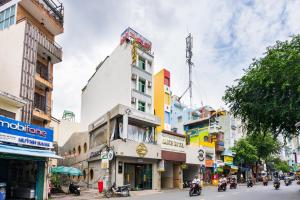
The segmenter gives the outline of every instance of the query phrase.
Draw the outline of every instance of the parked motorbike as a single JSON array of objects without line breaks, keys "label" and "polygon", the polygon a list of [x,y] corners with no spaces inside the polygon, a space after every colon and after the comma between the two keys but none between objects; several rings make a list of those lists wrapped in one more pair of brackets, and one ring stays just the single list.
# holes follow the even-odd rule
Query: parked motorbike
[{"label": "parked motorbike", "polygon": [[122,197],[126,197],[130,196],[130,184],[126,185],[120,186],[117,187],[115,183],[104,193],[105,197],[109,198],[113,196]]},{"label": "parked motorbike", "polygon": [[227,183],[225,182],[219,182],[218,187],[218,192],[222,191],[226,191],[227,187]]},{"label": "parked motorbike", "polygon": [[284,182],[286,186],[288,186],[292,184],[292,180],[289,178],[285,178]]},{"label": "parked motorbike", "polygon": [[192,183],[190,187],[189,194],[189,196],[191,196],[198,195],[196,196],[201,195],[201,193],[202,189],[200,185],[195,183]]},{"label": "parked motorbike", "polygon": [[230,182],[230,189],[236,189],[237,187],[237,183],[235,178],[232,178]]},{"label": "parked motorbike", "polygon": [[252,179],[248,179],[247,184],[248,189],[249,187],[253,187],[253,183]]},{"label": "parked motorbike", "polygon": [[265,175],[265,177],[263,177],[263,185],[266,186],[268,185],[268,179]]},{"label": "parked motorbike", "polygon": [[80,187],[79,186],[74,184],[75,183],[70,183],[69,188],[69,192],[70,194],[74,194],[78,196],[80,195]]},{"label": "parked motorbike", "polygon": [[193,182],[189,181],[184,181],[183,186],[183,188],[190,188],[191,187],[191,183]]},{"label": "parked motorbike", "polygon": [[273,185],[276,191],[277,190],[280,188],[280,182],[281,181],[277,180],[275,181],[274,181]]}]

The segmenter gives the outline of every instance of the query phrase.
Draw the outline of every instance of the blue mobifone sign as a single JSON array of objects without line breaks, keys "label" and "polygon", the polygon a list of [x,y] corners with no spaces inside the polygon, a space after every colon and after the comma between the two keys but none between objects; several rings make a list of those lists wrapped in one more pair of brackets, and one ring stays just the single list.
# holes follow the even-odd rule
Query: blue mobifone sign
[{"label": "blue mobifone sign", "polygon": [[53,148],[53,130],[42,127],[37,126],[8,118],[1,116],[0,117],[0,141],[13,143],[32,146],[47,148]]}]

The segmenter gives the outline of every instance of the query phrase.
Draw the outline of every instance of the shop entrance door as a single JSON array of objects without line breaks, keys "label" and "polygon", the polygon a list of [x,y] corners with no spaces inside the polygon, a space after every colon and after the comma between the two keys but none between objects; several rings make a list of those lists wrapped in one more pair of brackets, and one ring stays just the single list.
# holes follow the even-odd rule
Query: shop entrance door
[{"label": "shop entrance door", "polygon": [[134,190],[151,189],[152,189],[152,165],[150,164],[133,164],[125,163],[124,170],[124,184],[131,184],[131,186]]},{"label": "shop entrance door", "polygon": [[179,188],[180,184],[180,165],[178,164],[174,164],[173,167],[173,182],[174,188]]}]

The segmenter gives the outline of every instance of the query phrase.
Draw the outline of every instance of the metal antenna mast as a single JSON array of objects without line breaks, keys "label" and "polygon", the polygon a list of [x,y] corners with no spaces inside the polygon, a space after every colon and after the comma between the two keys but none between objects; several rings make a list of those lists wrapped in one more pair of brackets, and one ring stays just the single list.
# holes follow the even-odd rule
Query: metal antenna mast
[{"label": "metal antenna mast", "polygon": [[194,64],[193,64],[192,60],[193,52],[192,54],[193,42],[193,38],[190,32],[189,34],[186,38],[186,60],[188,64],[189,68],[189,86],[188,88],[190,92],[190,108],[192,108],[192,68]]}]

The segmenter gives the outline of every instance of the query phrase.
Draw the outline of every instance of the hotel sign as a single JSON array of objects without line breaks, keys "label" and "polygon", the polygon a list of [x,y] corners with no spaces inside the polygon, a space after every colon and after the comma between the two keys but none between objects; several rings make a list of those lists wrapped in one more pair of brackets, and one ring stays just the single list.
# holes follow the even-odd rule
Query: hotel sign
[{"label": "hotel sign", "polygon": [[53,148],[53,130],[37,126],[8,118],[1,116],[0,117],[0,142],[6,142],[18,144],[38,147],[49,148]]},{"label": "hotel sign", "polygon": [[184,149],[186,144],[185,143],[185,138],[183,137],[178,136],[162,132],[159,137],[159,144],[161,144],[162,150],[165,150],[179,152],[185,152]]}]

